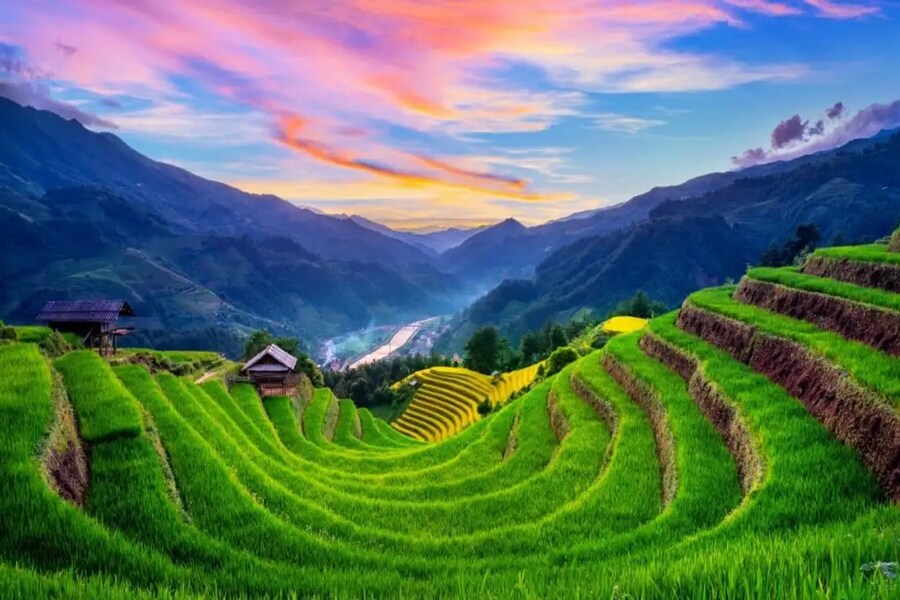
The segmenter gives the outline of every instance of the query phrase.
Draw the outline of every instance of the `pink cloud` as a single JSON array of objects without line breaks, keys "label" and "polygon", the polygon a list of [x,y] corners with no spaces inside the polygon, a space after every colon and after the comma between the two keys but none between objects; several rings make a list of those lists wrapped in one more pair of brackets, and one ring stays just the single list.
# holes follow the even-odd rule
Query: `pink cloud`
[{"label": "pink cloud", "polygon": [[881,12],[877,6],[846,3],[839,3],[828,0],[804,0],[807,4],[816,8],[820,14],[828,18],[841,19],[849,19],[872,15]]},{"label": "pink cloud", "polygon": [[887,104],[873,104],[859,111],[851,118],[841,120],[846,111],[843,103],[839,102],[825,111],[827,119],[821,119],[811,126],[797,115],[780,123],[772,133],[772,147],[767,150],[760,148],[750,149],[732,158],[732,162],[740,168],[795,158],[816,152],[837,148],[853,140],[870,137],[881,131],[900,127],[900,99]]},{"label": "pink cloud", "polygon": [[[79,87],[107,97],[134,96],[165,106],[180,104],[196,107],[210,95],[242,105],[272,121],[277,142],[322,165],[383,178],[422,177],[420,183],[463,185],[528,199],[527,184],[496,173],[471,172],[442,157],[427,157],[435,163],[424,164],[415,148],[392,147],[371,138],[379,123],[457,139],[476,132],[538,132],[579,111],[581,99],[586,92],[685,91],[721,89],[750,82],[791,80],[806,73],[798,64],[746,64],[711,53],[666,49],[666,41],[719,25],[740,26],[748,13],[778,17],[801,13],[796,5],[769,0],[663,0],[633,1],[547,0],[429,2],[421,0],[337,0],[317,2],[278,0],[192,0],[188,2],[157,2],[150,0],[29,0],[0,21],[0,40],[23,47],[36,68],[59,85]],[[557,88],[538,90],[516,87],[496,73],[507,64],[526,64],[545,74]],[[811,0],[806,3],[831,18],[851,18],[872,12],[865,6]],[[161,111],[122,123],[153,123],[176,130],[184,127],[183,114]],[[283,115],[304,114],[310,129],[286,134]],[[183,79],[203,88],[201,92],[177,84]]]}]

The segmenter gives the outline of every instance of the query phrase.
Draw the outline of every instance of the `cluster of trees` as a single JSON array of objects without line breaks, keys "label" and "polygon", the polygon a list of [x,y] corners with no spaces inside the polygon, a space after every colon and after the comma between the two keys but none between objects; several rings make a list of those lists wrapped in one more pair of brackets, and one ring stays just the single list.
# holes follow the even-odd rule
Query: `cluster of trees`
[{"label": "cluster of trees", "polygon": [[593,322],[587,319],[576,319],[564,325],[549,321],[542,329],[526,332],[522,337],[518,348],[513,347],[499,332],[495,326],[484,326],[475,331],[465,346],[465,354],[463,365],[467,368],[485,374],[514,370],[546,359],[557,348],[566,346],[569,342],[582,334]]},{"label": "cluster of trees", "polygon": [[424,356],[418,354],[411,356],[396,356],[390,359],[370,363],[351,370],[338,372],[328,371],[324,374],[324,385],[332,390],[338,398],[351,398],[357,406],[368,407],[379,405],[401,406],[411,398],[412,390],[407,386],[402,386],[397,390],[391,389],[394,384],[401,381],[417,371],[436,366],[452,366],[452,360],[435,354]]},{"label": "cluster of trees", "polygon": [[638,291],[633,297],[623,301],[617,305],[611,316],[632,316],[646,319],[650,319],[660,315],[668,311],[667,307],[664,303],[650,299],[643,291]]},{"label": "cluster of trees", "polygon": [[760,262],[761,266],[776,267],[781,267],[794,264],[808,253],[813,251],[821,240],[821,234],[816,224],[807,224],[798,226],[793,237],[787,240],[780,246],[774,241],[763,254]]},{"label": "cluster of trees", "polygon": [[298,359],[297,366],[298,370],[305,373],[314,387],[321,387],[325,384],[322,372],[316,364],[306,353],[301,341],[292,337],[275,337],[267,330],[261,329],[255,331],[245,340],[242,361],[247,361],[271,344],[275,344]]},{"label": "cluster of trees", "polygon": [[[554,374],[579,357],[578,351],[569,346],[577,340],[586,337],[589,330],[596,330],[601,321],[582,317],[564,324],[549,322],[541,329],[527,332],[516,349],[494,326],[486,326],[475,331],[465,346],[464,367],[485,374],[510,371],[547,360],[542,376]],[[410,385],[393,386],[415,372],[437,366],[458,366],[450,358],[437,354],[429,355],[398,356],[345,371],[326,371],[323,375],[323,385],[331,389],[338,398],[351,398],[357,406],[368,407],[389,405],[398,411],[411,400],[414,390]],[[649,318],[667,311],[662,303],[651,300],[641,291],[634,296],[621,303],[611,316],[626,315]],[[606,340],[604,335],[595,333],[587,345],[594,348],[602,347]],[[265,344],[256,341],[252,347],[258,352]],[[279,340],[274,341],[290,353],[293,346],[281,344]],[[491,410],[488,404],[482,409]],[[248,339],[248,353],[251,348]]]},{"label": "cluster of trees", "polygon": [[[477,329],[465,346],[464,367],[486,374],[490,374],[496,371],[509,371],[536,363],[549,358],[558,350],[566,347],[577,339],[583,337],[586,331],[594,329],[600,324],[601,320],[582,317],[563,324],[549,322],[541,329],[526,332],[522,337],[518,349],[514,348],[493,326],[485,326]],[[650,299],[643,291],[639,291],[632,297],[620,303],[610,316],[626,315],[645,318],[652,318],[666,312],[667,308],[663,303]],[[593,348],[602,347],[606,340],[604,335],[597,333],[587,344]],[[557,362],[572,356],[573,351],[559,354]]]}]

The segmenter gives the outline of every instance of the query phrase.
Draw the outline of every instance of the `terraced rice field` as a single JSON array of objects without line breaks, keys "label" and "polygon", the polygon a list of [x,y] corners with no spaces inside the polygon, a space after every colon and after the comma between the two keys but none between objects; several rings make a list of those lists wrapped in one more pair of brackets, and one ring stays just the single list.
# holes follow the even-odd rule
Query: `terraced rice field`
[{"label": "terraced rice field", "polygon": [[416,391],[412,401],[391,424],[398,431],[414,439],[422,441],[441,441],[455,435],[481,418],[477,407],[486,399],[494,406],[504,405],[512,395],[529,386],[536,379],[539,363],[528,367],[493,377],[462,368],[450,367],[435,367],[414,373],[405,382],[414,382]]},{"label": "terraced rice field", "polygon": [[643,318],[628,316],[617,316],[609,319],[601,324],[601,330],[608,333],[618,334],[623,333],[631,333],[639,330],[646,326],[648,320]]},{"label": "terraced rice field", "polygon": [[[422,443],[321,389],[307,406],[285,396],[260,400],[252,388],[211,382],[201,385],[163,373],[153,376],[140,365],[110,366],[96,355],[80,351],[49,362],[32,343],[0,345],[0,596],[27,598],[361,597],[410,598],[898,598],[900,590],[894,578],[900,549],[900,360],[893,351],[896,292],[858,282],[846,268],[820,276],[813,261],[804,270],[751,271],[739,285],[697,292],[677,312],[652,320],[645,329],[613,338],[603,350],[590,354],[485,418],[475,419],[466,403],[429,427],[447,427],[465,413],[469,427],[439,443]],[[436,369],[425,377],[477,400],[495,388],[487,381]],[[825,255],[866,263],[869,255],[853,252]]]}]

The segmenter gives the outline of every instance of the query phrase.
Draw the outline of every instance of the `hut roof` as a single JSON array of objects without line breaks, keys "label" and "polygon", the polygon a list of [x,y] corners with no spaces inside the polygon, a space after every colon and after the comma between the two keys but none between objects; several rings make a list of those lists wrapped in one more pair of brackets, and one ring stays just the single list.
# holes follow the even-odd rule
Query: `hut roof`
[{"label": "hut roof", "polygon": [[[252,358],[243,366],[242,371],[246,371],[250,369],[260,361],[264,357],[268,355],[282,365],[293,372],[297,362],[297,358],[288,353],[275,344],[271,344],[264,349]],[[260,364],[258,370],[273,370]]]},{"label": "hut roof", "polygon": [[119,316],[134,316],[133,308],[124,300],[86,300],[82,301],[48,301],[37,316],[36,320],[42,322],[97,322],[110,323],[116,321]]}]

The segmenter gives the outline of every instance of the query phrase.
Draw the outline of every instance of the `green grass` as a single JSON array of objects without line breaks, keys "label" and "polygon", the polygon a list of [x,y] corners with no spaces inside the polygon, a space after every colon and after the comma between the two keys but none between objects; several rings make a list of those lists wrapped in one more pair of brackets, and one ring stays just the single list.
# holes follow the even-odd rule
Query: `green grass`
[{"label": "green grass", "polygon": [[79,417],[82,437],[89,442],[97,442],[118,437],[134,437],[140,434],[142,427],[142,419],[140,410],[134,399],[112,374],[110,367],[99,355],[87,350],[70,353],[56,360],[54,364],[62,375],[72,403]]},{"label": "green grass", "polygon": [[690,295],[687,301],[700,308],[758,327],[760,331],[798,342],[848,372],[862,385],[879,393],[895,408],[900,407],[900,360],[880,352],[865,344],[844,338],[837,334],[822,330],[810,323],[767,311],[754,306],[740,303],[732,299],[733,286],[703,290]]},{"label": "green grass", "polygon": [[[433,444],[411,440],[369,411],[318,389],[309,403],[286,397],[260,398],[250,385],[198,384],[170,373],[151,374],[140,364],[112,367],[91,352],[72,352],[50,363],[34,343],[0,345],[0,597],[92,598],[702,598],[898,598],[900,583],[866,564],[900,562],[900,508],[884,502],[875,480],[853,450],[841,444],[789,393],[719,349],[677,328],[675,313],[654,319],[643,332],[620,336],[454,436]],[[900,360],[807,323],[732,300],[733,286],[693,293],[689,305],[753,325],[761,332],[798,342],[895,407],[900,391]],[[63,391],[70,397],[81,434],[90,449],[90,487],[82,507],[67,503],[48,486],[47,441]],[[745,493],[724,440],[694,400],[709,385],[748,432],[763,467],[759,480]],[[438,406],[426,392],[407,416],[421,427],[461,426],[455,409],[466,412],[465,393],[485,394],[484,380],[467,390],[446,371],[430,374],[447,394]],[[750,275],[841,297],[862,293],[856,288],[786,270],[752,270]],[[641,336],[652,336],[698,362],[689,382],[642,351]],[[203,353],[164,354],[172,364],[189,364]],[[855,249],[857,258],[878,249]],[[672,448],[660,453],[657,437]]]},{"label": "green grass", "polygon": [[781,285],[799,290],[824,294],[895,311],[900,311],[900,295],[878,289],[859,286],[831,279],[818,277],[804,274],[793,268],[781,268],[760,267],[751,269],[747,273],[747,278]]},{"label": "green grass", "polygon": [[832,247],[817,249],[812,255],[843,260],[843,259],[861,262],[873,262],[900,265],[900,254],[889,252],[887,246],[883,244],[866,245],[841,247]]},{"label": "green grass", "polygon": [[34,325],[23,325],[21,326],[13,326],[18,336],[18,341],[26,343],[39,343],[52,335],[52,331],[49,327]]},{"label": "green grass", "polygon": [[701,360],[703,371],[739,409],[746,419],[750,430],[764,451],[765,473],[760,487],[753,495],[753,501],[747,505],[730,521],[729,526],[768,530],[791,529],[805,523],[824,523],[840,520],[851,520],[874,506],[878,493],[873,477],[863,466],[858,456],[831,436],[825,427],[813,418],[801,403],[783,389],[719,349],[675,327],[675,314],[671,314],[653,320],[650,331]]}]

